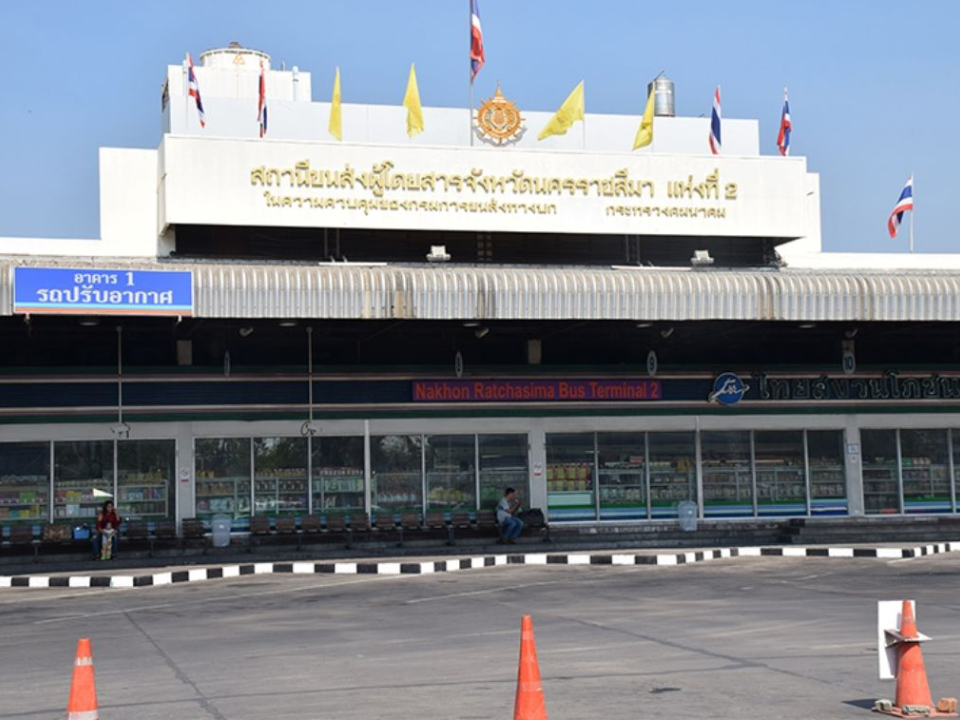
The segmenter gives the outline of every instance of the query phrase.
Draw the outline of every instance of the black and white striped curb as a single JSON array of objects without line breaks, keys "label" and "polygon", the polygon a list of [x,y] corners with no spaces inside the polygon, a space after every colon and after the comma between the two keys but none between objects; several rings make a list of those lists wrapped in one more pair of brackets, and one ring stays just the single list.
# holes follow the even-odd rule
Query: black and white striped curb
[{"label": "black and white striped curb", "polygon": [[236,564],[159,572],[145,575],[91,576],[46,576],[42,575],[0,576],[0,588],[139,588],[264,574],[419,575],[515,565],[610,565],[620,566],[641,565],[674,566],[722,559],[754,557],[880,558],[885,559],[908,559],[960,550],[960,540],[912,547],[747,547],[711,549],[665,554],[653,554],[633,552],[605,554],[571,553],[536,553],[491,555],[432,561],[393,561],[287,562]]}]

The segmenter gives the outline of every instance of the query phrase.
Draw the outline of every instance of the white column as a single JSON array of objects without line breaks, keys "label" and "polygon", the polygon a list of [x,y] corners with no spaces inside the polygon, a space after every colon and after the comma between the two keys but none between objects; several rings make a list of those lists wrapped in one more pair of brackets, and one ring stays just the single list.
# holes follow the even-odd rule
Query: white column
[{"label": "white column", "polygon": [[[844,434],[844,461],[849,511],[850,516],[860,516],[864,515],[862,469],[862,447],[859,427],[855,416],[848,416],[845,423]],[[856,453],[849,452],[854,448],[858,449]]]}]

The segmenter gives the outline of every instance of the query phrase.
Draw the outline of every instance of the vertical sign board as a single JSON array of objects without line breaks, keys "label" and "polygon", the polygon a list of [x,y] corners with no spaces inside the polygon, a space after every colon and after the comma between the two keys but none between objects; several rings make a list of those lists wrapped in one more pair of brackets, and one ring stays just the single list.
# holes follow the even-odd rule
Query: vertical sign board
[{"label": "vertical sign board", "polygon": [[18,267],[14,270],[14,312],[19,314],[87,314],[136,315],[192,315],[194,306],[192,272],[176,270],[135,270],[92,268],[74,268]]},{"label": "vertical sign board", "polygon": [[[889,630],[899,631],[901,624],[901,613],[904,600],[895,601],[878,601],[877,643],[879,666],[879,679],[884,680],[895,679],[898,669],[898,648],[895,644],[888,646],[888,637],[885,632]],[[910,601],[913,608],[915,619],[916,617],[916,602]]]}]

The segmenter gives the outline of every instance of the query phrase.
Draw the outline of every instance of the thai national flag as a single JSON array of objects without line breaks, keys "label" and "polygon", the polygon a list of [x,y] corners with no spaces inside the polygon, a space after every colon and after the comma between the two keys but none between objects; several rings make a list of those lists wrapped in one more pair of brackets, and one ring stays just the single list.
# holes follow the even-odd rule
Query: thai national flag
[{"label": "thai national flag", "polygon": [[198,113],[199,121],[202,128],[205,127],[205,116],[198,84],[195,74],[191,56],[187,52],[188,70],[188,95],[194,99]]},{"label": "thai national flag", "polygon": [[790,141],[792,130],[792,124],[790,114],[787,91],[785,88],[784,93],[784,101],[779,131],[777,139],[777,144],[779,151],[782,156],[789,156]]},{"label": "thai national flag", "polygon": [[478,0],[470,0],[471,4],[471,40],[470,53],[471,75],[471,83],[485,63],[485,55],[483,43],[483,38],[478,6]]},{"label": "thai national flag", "polygon": [[720,87],[716,86],[713,104],[710,128],[709,144],[712,154],[716,155],[720,154],[721,146],[721,102]]},{"label": "thai national flag", "polygon": [[891,238],[895,238],[903,218],[904,211],[914,211],[913,193],[913,179],[912,174],[908,179],[900,195],[896,205],[889,217],[888,222],[888,231]]},{"label": "thai national flag", "polygon": [[259,91],[258,112],[259,134],[261,138],[265,136],[267,132],[267,113],[268,115],[266,100],[265,77],[265,70],[262,60],[260,66]]}]

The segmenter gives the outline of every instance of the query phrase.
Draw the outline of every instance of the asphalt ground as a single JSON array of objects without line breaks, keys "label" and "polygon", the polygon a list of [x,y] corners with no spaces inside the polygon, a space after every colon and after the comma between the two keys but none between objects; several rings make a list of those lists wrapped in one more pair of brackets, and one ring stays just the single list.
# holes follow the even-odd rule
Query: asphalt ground
[{"label": "asphalt ground", "polygon": [[421,576],[270,575],[143,589],[17,589],[0,592],[0,718],[63,718],[77,637],[92,637],[102,720],[219,719],[402,719],[475,720],[512,717],[521,615],[532,614],[550,720],[734,717],[793,718],[865,718],[874,698],[893,696],[894,683],[876,678],[876,599],[916,598],[919,629],[935,639],[923,647],[934,697],[960,694],[960,559],[950,554],[909,560],[782,558],[744,558],[685,566],[516,566]]}]

